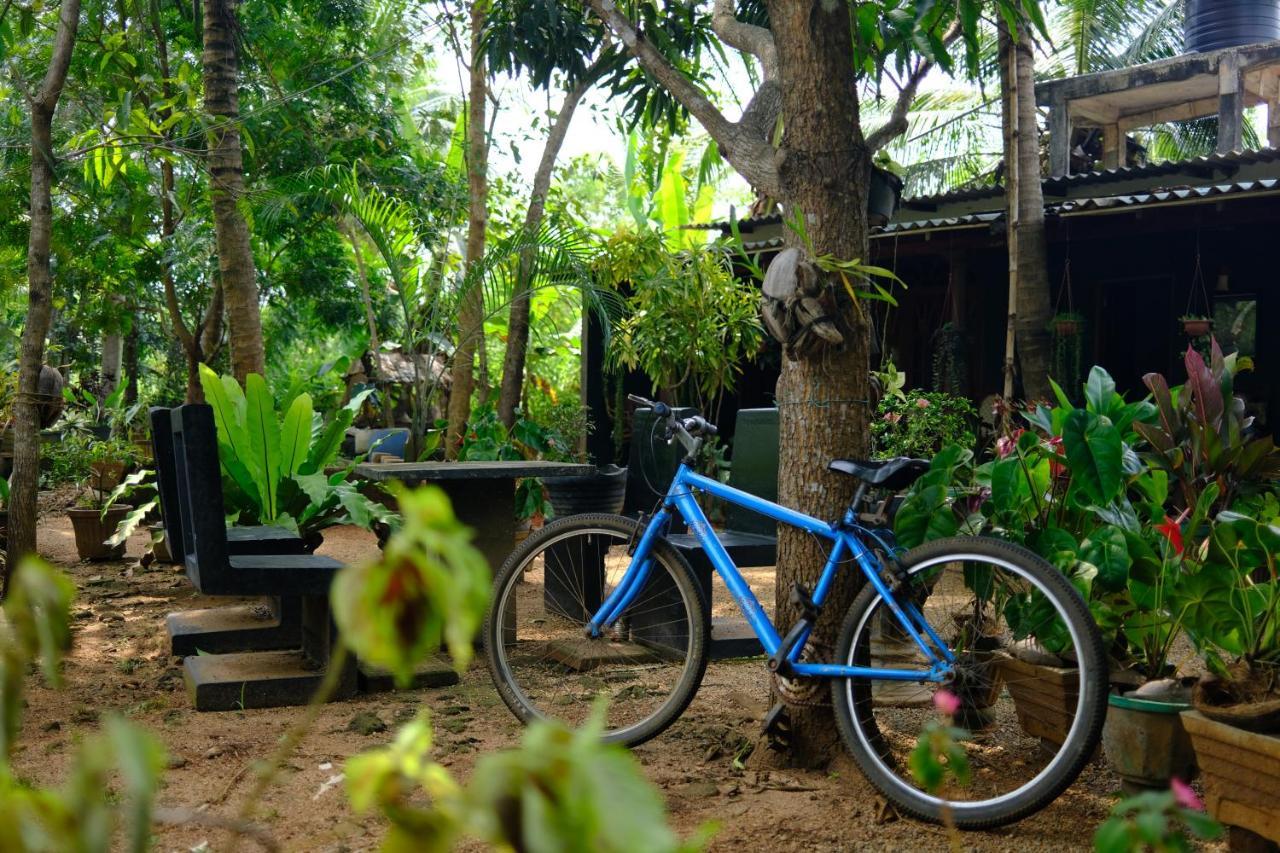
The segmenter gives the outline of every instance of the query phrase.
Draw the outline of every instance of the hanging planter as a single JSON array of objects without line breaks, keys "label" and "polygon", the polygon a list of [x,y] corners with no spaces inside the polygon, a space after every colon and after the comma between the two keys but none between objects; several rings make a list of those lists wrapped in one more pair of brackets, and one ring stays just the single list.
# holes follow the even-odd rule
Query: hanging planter
[{"label": "hanging planter", "polygon": [[1212,331],[1213,325],[1213,320],[1207,317],[1198,315],[1187,315],[1180,318],[1183,330],[1186,335],[1193,338],[1198,338],[1208,335]]},{"label": "hanging planter", "polygon": [[1075,337],[1080,335],[1083,327],[1084,319],[1082,315],[1072,312],[1056,314],[1050,322],[1050,330],[1059,337]]}]

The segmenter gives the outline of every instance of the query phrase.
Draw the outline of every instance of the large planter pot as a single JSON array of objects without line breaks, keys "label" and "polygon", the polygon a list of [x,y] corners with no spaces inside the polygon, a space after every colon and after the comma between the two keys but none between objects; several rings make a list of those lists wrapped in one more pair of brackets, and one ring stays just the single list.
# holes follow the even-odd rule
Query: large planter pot
[{"label": "large planter pot", "polygon": [[1019,724],[1027,734],[1058,745],[1064,743],[1073,721],[1079,699],[1079,669],[1067,668],[1027,662],[1006,653],[999,653],[1000,668],[1008,691],[1014,702]]},{"label": "large planter pot", "polygon": [[1193,710],[1182,712],[1182,722],[1191,739],[1202,777],[1208,812],[1221,823],[1248,830],[1275,843],[1280,843],[1280,737],[1247,731],[1208,718]]},{"label": "large planter pot", "polygon": [[868,200],[868,223],[872,226],[881,226],[887,223],[896,213],[903,189],[903,180],[891,172],[873,166],[870,180]]},{"label": "large planter pot", "polygon": [[1213,324],[1212,320],[1206,319],[1185,319],[1181,321],[1184,332],[1187,336],[1195,338],[1206,336],[1212,331]]},{"label": "large planter pot", "polygon": [[125,542],[113,547],[105,545],[105,541],[113,535],[120,522],[133,509],[129,505],[117,505],[112,507],[103,515],[98,509],[88,508],[75,508],[66,510],[73,527],[78,555],[83,560],[116,560],[123,557],[125,550]]},{"label": "large planter pot", "polygon": [[627,484],[627,469],[613,465],[605,465],[592,474],[579,476],[542,478],[556,518],[586,513],[621,513],[625,501]]},{"label": "large planter pot", "polygon": [[1103,730],[1102,743],[1105,755],[1127,791],[1133,793],[1148,789],[1167,789],[1173,777],[1187,782],[1194,776],[1196,768],[1195,756],[1190,739],[1182,723],[1181,712],[1190,709],[1190,703],[1185,701],[1162,701],[1112,694],[1109,698],[1109,708]]}]

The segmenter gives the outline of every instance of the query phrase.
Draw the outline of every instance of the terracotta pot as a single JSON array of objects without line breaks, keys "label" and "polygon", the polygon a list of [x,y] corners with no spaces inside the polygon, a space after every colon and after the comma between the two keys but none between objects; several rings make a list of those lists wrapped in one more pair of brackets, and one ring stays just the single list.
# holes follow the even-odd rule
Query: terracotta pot
[{"label": "terracotta pot", "polygon": [[1006,653],[999,653],[999,661],[1006,686],[1015,704],[1016,713],[1022,729],[1028,734],[1059,745],[1064,743],[1073,721],[1079,698],[1079,670],[1075,668],[1064,668],[1026,662]]},{"label": "terracotta pot", "polygon": [[1193,710],[1181,713],[1183,724],[1191,739],[1204,784],[1206,806],[1210,815],[1223,824],[1248,830],[1275,843],[1280,843],[1280,737],[1247,731],[1205,717],[1202,713]]},{"label": "terracotta pot", "polygon": [[1060,320],[1054,322],[1054,331],[1060,337],[1068,337],[1077,335],[1079,332],[1079,325],[1077,321],[1073,320]]},{"label": "terracotta pot", "polygon": [[133,509],[130,505],[115,505],[103,516],[97,508],[75,508],[67,510],[67,514],[72,522],[78,555],[83,560],[117,560],[123,557],[126,543],[113,547],[104,544],[114,533],[121,520]]},{"label": "terracotta pot", "polygon": [[1109,708],[1103,730],[1102,743],[1105,755],[1127,792],[1134,793],[1149,789],[1167,790],[1173,777],[1188,781],[1195,775],[1195,758],[1190,739],[1183,726],[1180,713],[1190,708],[1190,702],[1167,702],[1112,694],[1109,698]]},{"label": "terracotta pot", "polygon": [[1182,322],[1184,333],[1191,337],[1201,337],[1209,334],[1212,329],[1213,324],[1211,320],[1205,319],[1197,319],[1195,320],[1183,320]]},{"label": "terracotta pot", "polygon": [[179,562],[173,558],[170,550],[168,540],[164,535],[164,526],[161,522],[147,526],[152,539],[152,552],[157,563],[172,564]]}]

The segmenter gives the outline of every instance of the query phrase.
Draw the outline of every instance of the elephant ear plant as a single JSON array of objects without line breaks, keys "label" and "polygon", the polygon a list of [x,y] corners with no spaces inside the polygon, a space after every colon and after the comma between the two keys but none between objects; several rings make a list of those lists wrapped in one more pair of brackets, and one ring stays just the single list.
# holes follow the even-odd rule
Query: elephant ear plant
[{"label": "elephant ear plant", "polygon": [[376,523],[397,524],[396,515],[361,493],[351,474],[362,457],[335,469],[343,437],[368,393],[358,395],[327,419],[315,413],[310,395],[303,393],[288,401],[281,416],[262,376],[249,374],[243,390],[232,376],[220,377],[207,367],[201,367],[201,380],[205,395],[214,412],[223,475],[225,506],[232,522],[281,526],[296,531],[305,539],[314,540],[324,528],[347,523],[371,529]]}]

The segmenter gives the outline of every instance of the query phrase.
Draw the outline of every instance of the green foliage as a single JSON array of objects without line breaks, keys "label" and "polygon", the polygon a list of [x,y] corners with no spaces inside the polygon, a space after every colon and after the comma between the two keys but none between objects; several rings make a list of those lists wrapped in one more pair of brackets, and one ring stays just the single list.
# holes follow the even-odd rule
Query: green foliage
[{"label": "green foliage", "polygon": [[[445,768],[429,760],[432,733],[424,715],[402,729],[391,746],[361,754],[347,762],[347,784],[352,806],[361,814],[378,807],[392,823],[384,851],[446,851],[466,837],[497,849],[545,851],[690,851],[700,849],[710,830],[690,842],[682,842],[667,825],[661,796],[645,779],[636,759],[624,747],[602,744],[603,714],[597,712],[591,722],[575,733],[551,722],[537,721],[528,728],[520,748],[491,753],[480,758],[465,788],[452,779]],[[420,791],[428,796],[425,805],[413,796]]]},{"label": "green foliage", "polygon": [[[1149,850],[1164,853],[1182,853],[1195,849],[1188,835],[1201,841],[1212,841],[1223,834],[1223,827],[1203,812],[1203,807],[1195,803],[1193,794],[1180,794],[1170,791],[1147,791],[1122,800],[1113,807],[1109,819],[1097,828],[1094,838],[1094,850],[1098,853],[1144,853]],[[1188,792],[1184,783],[1174,782]]]},{"label": "green foliage", "polygon": [[764,337],[759,317],[758,292],[736,280],[724,252],[714,247],[692,248],[669,254],[656,232],[620,232],[609,239],[596,266],[598,275],[614,287],[629,286],[625,314],[617,323],[605,358],[614,369],[642,370],[652,381],[654,389],[675,390],[693,398],[701,411],[711,413],[724,391],[731,391],[744,363],[758,351]]},{"label": "green foliage", "polygon": [[[574,448],[555,426],[545,427],[530,419],[519,410],[510,431],[503,425],[492,403],[476,407],[471,413],[457,458],[461,461],[482,461],[540,459],[567,461],[575,457]],[[537,478],[524,478],[518,481],[515,496],[517,519],[526,519],[538,515],[549,516],[551,512],[550,504],[545,498],[541,481]]]},{"label": "green foliage", "polygon": [[888,394],[880,401],[872,427],[873,444],[877,458],[888,458],[900,456],[930,458],[948,445],[972,446],[975,440],[973,429],[976,413],[968,399],[941,392],[924,392],[918,390],[898,395]]},{"label": "green foliage", "polygon": [[1171,389],[1163,376],[1153,373],[1143,377],[1158,407],[1158,419],[1134,426],[1150,446],[1144,455],[1151,466],[1169,475],[1177,504],[1182,508],[1198,506],[1203,491],[1211,485],[1217,488],[1217,498],[1208,511],[1209,515],[1231,506],[1238,498],[1247,497],[1269,487],[1280,475],[1280,452],[1271,436],[1251,436],[1246,432],[1252,421],[1245,413],[1244,401],[1234,395],[1234,374],[1252,366],[1249,360],[1223,354],[1215,339],[1211,339],[1209,362],[1190,346],[1184,358],[1188,381],[1181,388]]},{"label": "green foliage", "polygon": [[[383,848],[390,851],[449,850],[467,836],[498,849],[559,850],[687,850],[667,827],[660,796],[645,780],[634,758],[624,748],[602,744],[603,714],[597,713],[590,724],[575,733],[542,721],[531,726],[520,748],[481,756],[465,788],[431,759],[432,731],[425,713],[400,729],[391,744],[350,758],[344,770],[349,798],[358,814],[379,809],[391,823]],[[490,578],[486,561],[470,542],[470,532],[456,521],[446,495],[436,487],[398,492],[405,527],[392,536],[378,561],[341,570],[330,595],[342,637],[361,659],[390,670],[402,684],[411,680],[415,667],[445,645],[459,669],[467,665],[489,596]]]},{"label": "green foliage", "polygon": [[79,850],[105,853],[116,848],[142,852],[150,846],[152,806],[166,758],[155,739],[113,715],[105,720],[102,733],[85,738],[77,750],[62,788],[35,788],[16,777],[9,764],[20,728],[24,689],[29,669],[38,662],[45,679],[53,686],[59,685],[61,659],[70,646],[70,608],[75,585],[39,559],[30,559],[17,566],[0,621],[0,801],[0,848],[9,851]]},{"label": "green foliage", "polygon": [[[1203,549],[1203,557],[1193,553],[1185,574],[1173,594],[1184,615],[1186,629],[1210,670],[1228,683],[1228,691],[1236,694],[1233,698],[1243,701],[1253,689],[1260,695],[1280,688],[1280,526],[1233,512],[1223,512],[1213,521]],[[1213,503],[1213,486],[1205,492],[1204,504]]]},{"label": "green foliage", "polygon": [[228,513],[236,516],[241,523],[279,525],[305,534],[338,524],[353,524],[371,529],[376,522],[394,523],[394,515],[361,493],[358,482],[350,479],[357,461],[331,472],[345,434],[365,396],[359,394],[327,420],[313,411],[310,395],[304,393],[285,401],[285,412],[282,419],[263,378],[255,374],[248,375],[243,391],[232,376],[220,377],[203,364],[200,375],[206,398],[214,412],[220,461],[224,475],[224,499]]},{"label": "green foliage", "polygon": [[399,489],[395,494],[406,524],[391,536],[379,560],[344,568],[335,579],[331,596],[335,618],[345,642],[364,660],[389,670],[403,686],[411,682],[416,666],[445,645],[460,670],[468,664],[489,592],[490,576],[486,560],[471,543],[471,531],[456,520],[446,495],[435,486],[412,490]]}]

